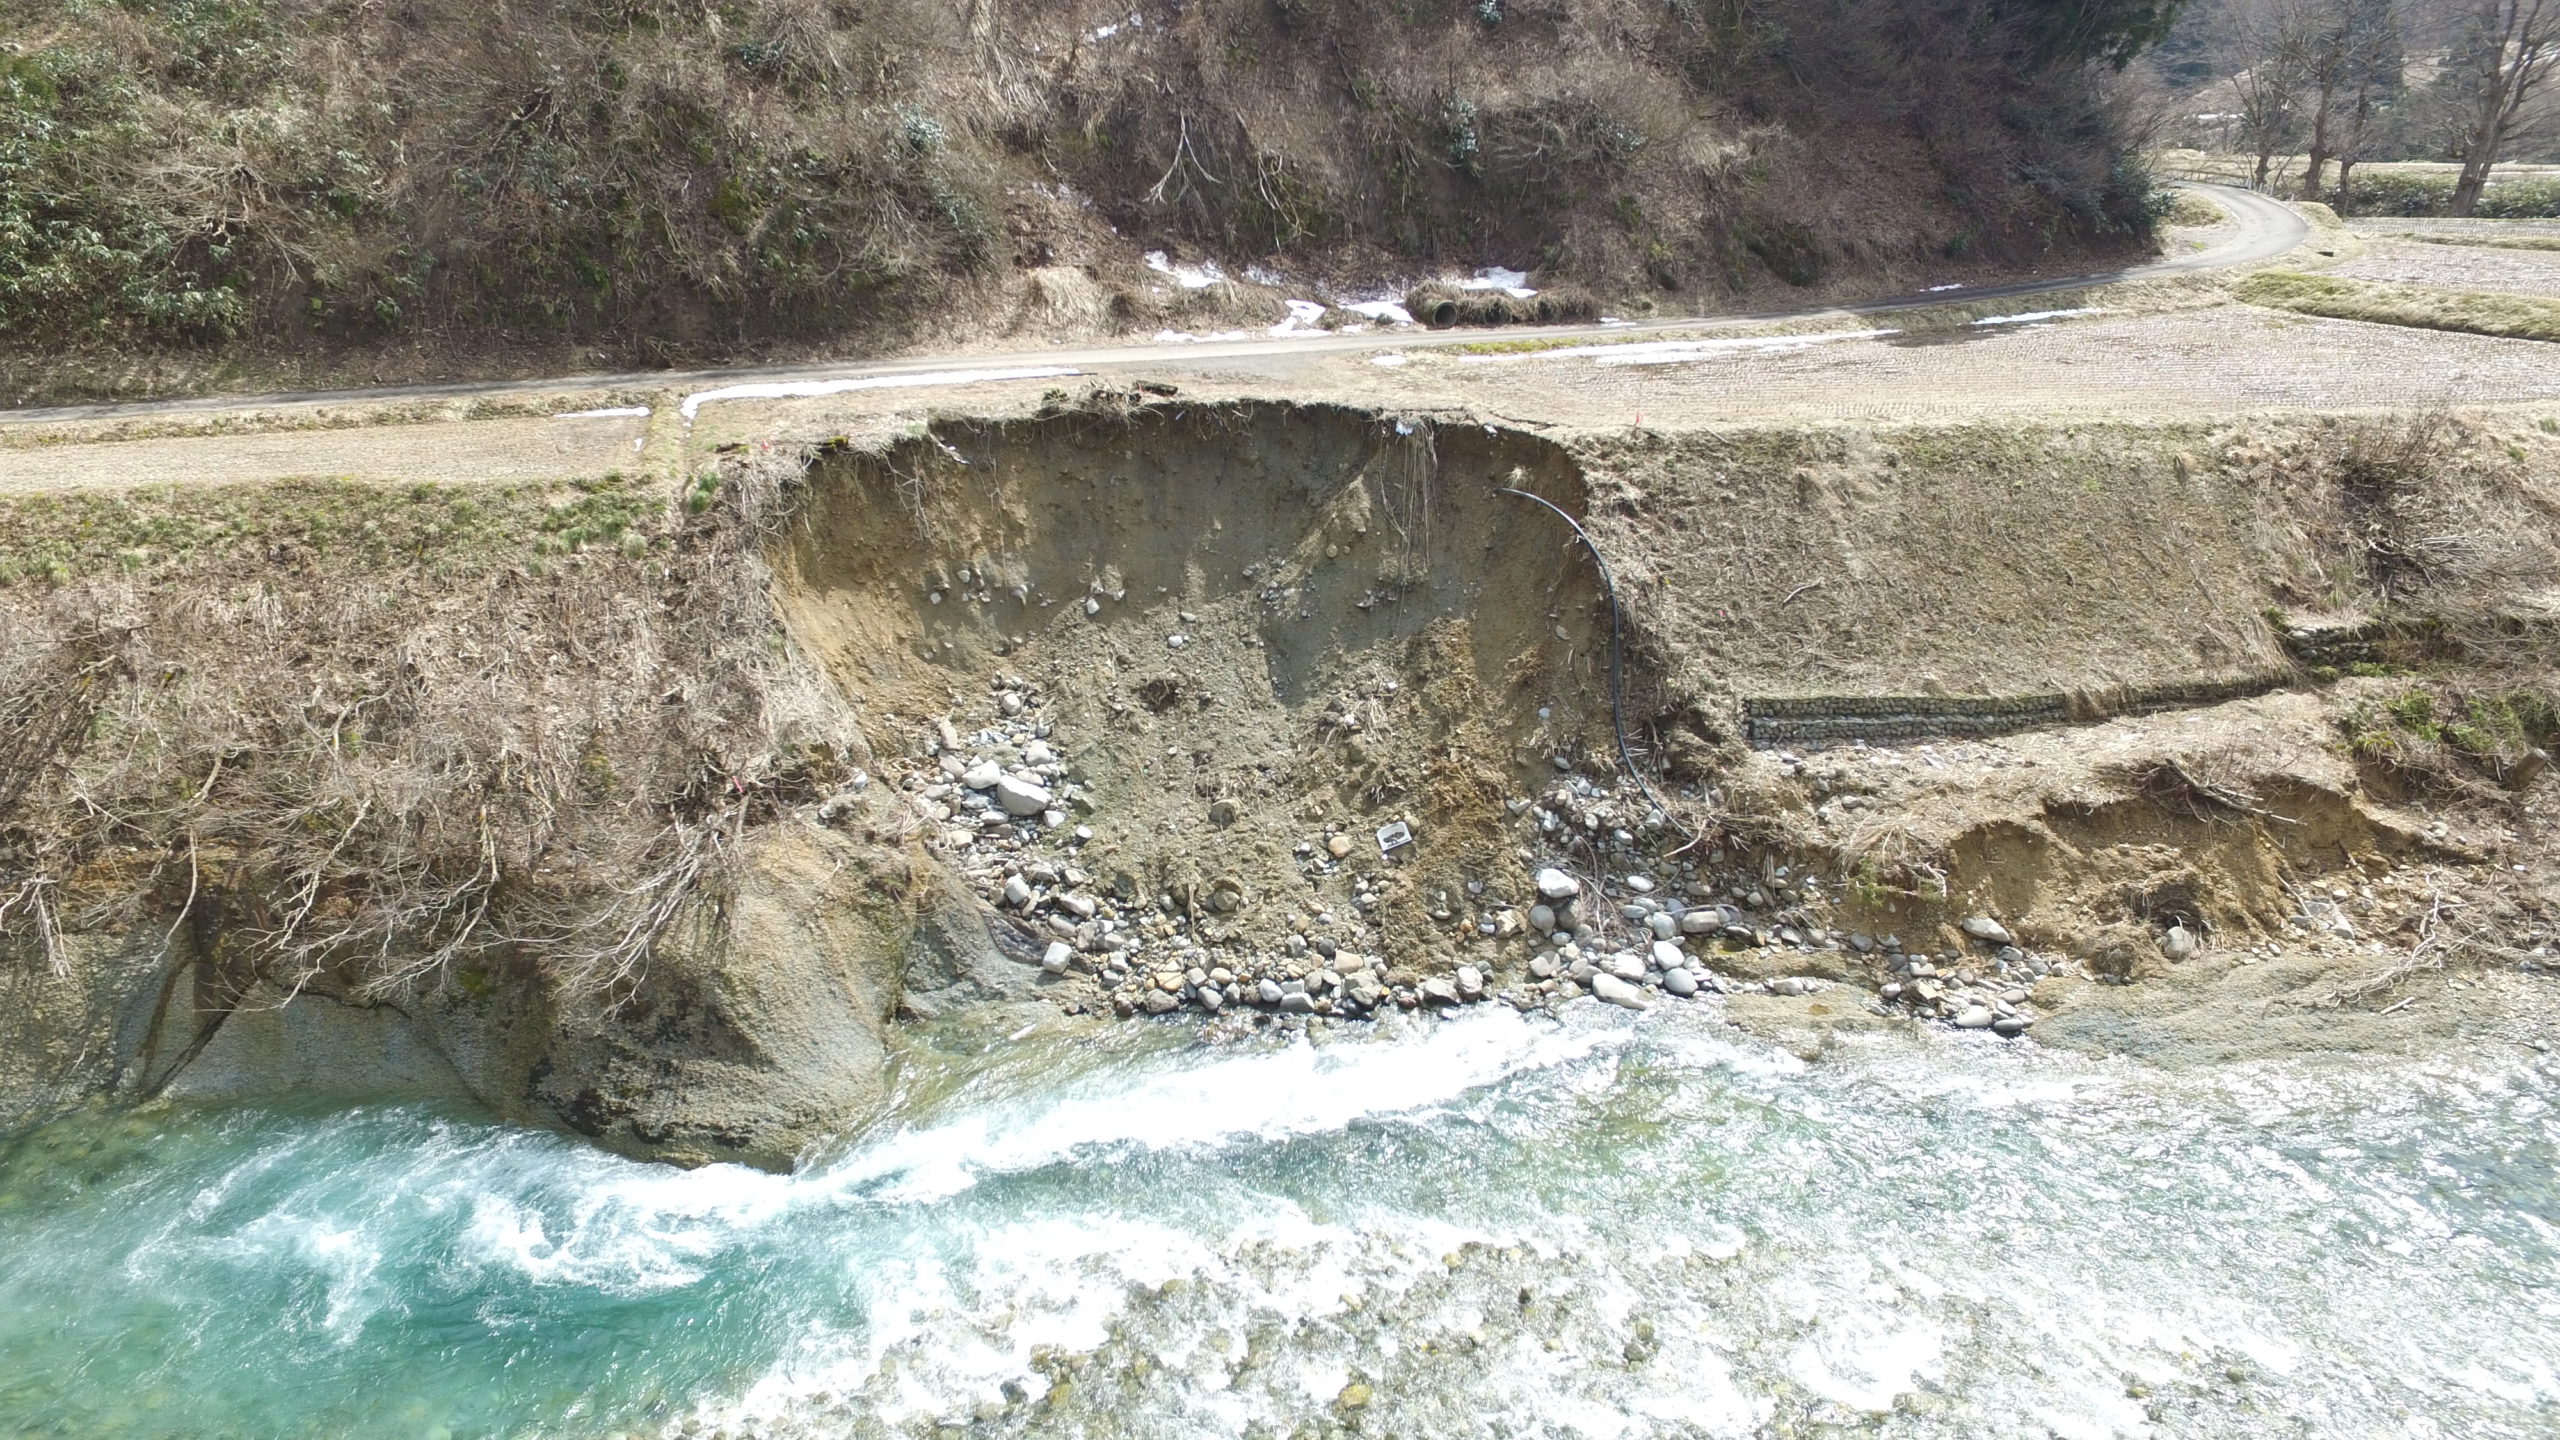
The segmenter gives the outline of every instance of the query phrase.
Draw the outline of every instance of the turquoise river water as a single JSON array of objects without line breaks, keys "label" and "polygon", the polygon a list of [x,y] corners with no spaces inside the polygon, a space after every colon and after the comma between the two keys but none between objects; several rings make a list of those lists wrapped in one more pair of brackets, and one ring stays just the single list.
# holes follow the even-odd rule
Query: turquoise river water
[{"label": "turquoise river water", "polygon": [[1636,1016],[1588,1005],[1558,1020],[1497,1009],[1306,1039],[1198,1045],[1177,1025],[941,1043],[907,1061],[893,1117],[795,1174],[658,1168],[433,1106],[224,1107],[76,1117],[0,1144],[0,1437],[1100,1436],[2549,1436],[2560,1433],[2560,1064],[2522,1048],[2430,1062],[2305,1060],[2173,1073],[1961,1035],[1861,1040],[1813,1065],[1736,1034],[1703,1005]]}]

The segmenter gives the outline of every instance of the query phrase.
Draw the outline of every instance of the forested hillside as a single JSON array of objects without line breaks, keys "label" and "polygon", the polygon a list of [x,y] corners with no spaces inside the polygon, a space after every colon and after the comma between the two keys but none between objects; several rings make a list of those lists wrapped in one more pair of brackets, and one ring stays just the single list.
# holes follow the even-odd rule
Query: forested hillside
[{"label": "forested hillside", "polygon": [[1030,270],[1092,279],[1067,308],[1089,328],[1157,322],[1136,256],[1150,248],[1346,284],[1490,262],[1681,306],[1758,289],[1846,284],[1891,262],[2127,244],[2147,229],[2146,186],[2105,97],[2116,66],[2166,28],[2172,0],[627,0],[0,0],[0,358],[18,398],[47,387],[66,361],[228,355],[430,373],[558,359],[630,364],[734,357],[811,344],[883,345],[1004,323]]},{"label": "forested hillside", "polygon": [[[2250,157],[2252,183],[2330,203],[2343,212],[2369,207],[2386,213],[2523,218],[2555,214],[2553,188],[2547,184],[2483,203],[2499,164],[2560,162],[2560,0],[2201,0],[2178,13],[2151,62],[2168,96],[2162,138],[2173,144]],[[2452,174],[2368,175],[2369,195],[2356,192],[2355,166],[2366,163],[2420,162],[2459,166]]]}]

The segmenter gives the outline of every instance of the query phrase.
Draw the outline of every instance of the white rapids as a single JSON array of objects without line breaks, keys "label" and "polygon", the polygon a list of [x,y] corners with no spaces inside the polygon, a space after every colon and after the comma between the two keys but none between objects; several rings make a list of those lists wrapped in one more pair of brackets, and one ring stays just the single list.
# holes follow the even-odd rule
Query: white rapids
[{"label": "white rapids", "polygon": [[2549,1060],[2531,1051],[2436,1061],[2294,1061],[2172,1073],[1965,1035],[1856,1038],[1810,1064],[1738,1034],[1707,1004],[1635,1015],[1587,1006],[1556,1020],[1484,1006],[1456,1018],[1206,1045],[1177,1024],[956,1034],[910,1057],[895,1114],[789,1175],[641,1166],[550,1136],[414,1107],[239,1109],[68,1121],[0,1148],[0,1433],[124,1436],[1280,1436],[1331,1427],[1429,1437],[2548,1435],[2560,1410],[2560,1139]]}]

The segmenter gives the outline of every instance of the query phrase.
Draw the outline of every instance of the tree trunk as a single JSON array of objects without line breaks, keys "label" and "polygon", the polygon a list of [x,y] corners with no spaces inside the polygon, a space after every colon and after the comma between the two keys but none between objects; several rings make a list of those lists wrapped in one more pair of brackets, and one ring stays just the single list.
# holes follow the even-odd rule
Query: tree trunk
[{"label": "tree trunk", "polygon": [[2319,91],[2301,191],[2303,198],[2315,201],[2321,199],[2321,184],[2331,152],[2331,113],[2334,93],[2329,83],[2323,83]]},{"label": "tree trunk", "polygon": [[2338,153],[2338,176],[2333,207],[2342,218],[2351,212],[2351,172],[2366,151],[2371,138],[2376,109],[2375,94],[2378,76],[2372,64],[2367,62],[2360,69],[2353,101],[2348,116],[2348,125]]},{"label": "tree trunk", "polygon": [[2507,136],[2507,127],[2511,105],[2510,86],[2502,64],[2483,78],[2483,91],[2478,101],[2480,110],[2464,146],[2462,166],[2449,210],[2456,217],[2471,217]]},{"label": "tree trunk", "polygon": [[2501,151],[2513,137],[2523,110],[2560,61],[2560,7],[2547,0],[2505,0],[2483,5],[2477,39],[2483,44],[2476,73],[2478,112],[2463,147],[2463,167],[2453,194],[2451,213],[2465,218],[2473,214]]},{"label": "tree trunk", "polygon": [[2500,147],[2500,119],[2504,106],[2494,108],[2484,107],[2484,113],[2465,147],[2463,163],[2451,201],[2450,215],[2467,219],[2473,214]]}]

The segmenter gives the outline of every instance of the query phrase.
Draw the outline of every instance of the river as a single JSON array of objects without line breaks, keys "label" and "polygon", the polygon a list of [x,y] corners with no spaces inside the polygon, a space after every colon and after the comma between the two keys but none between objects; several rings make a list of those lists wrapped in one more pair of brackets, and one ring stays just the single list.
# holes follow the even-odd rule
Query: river
[{"label": "river", "polygon": [[2546,1436],[2560,1432],[2560,1064],[2525,1048],[2430,1060],[2306,1059],[2174,1072],[1958,1034],[1856,1038],[1811,1064],[1730,1030],[1706,1004],[1639,1015],[1586,1004],[1555,1020],[1484,1005],[1459,1017],[1203,1046],[1181,1025],[930,1038],[903,1061],[893,1116],[787,1177],[725,1166],[677,1172],[435,1105],[233,1106],[74,1116],[0,1144],[0,1435],[81,1437],[1108,1436]]}]

